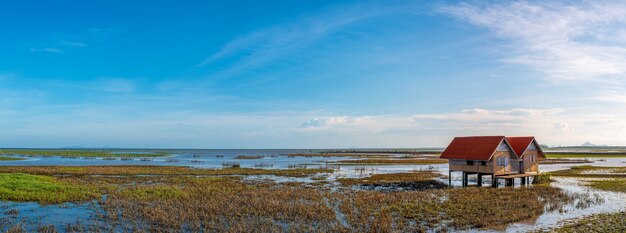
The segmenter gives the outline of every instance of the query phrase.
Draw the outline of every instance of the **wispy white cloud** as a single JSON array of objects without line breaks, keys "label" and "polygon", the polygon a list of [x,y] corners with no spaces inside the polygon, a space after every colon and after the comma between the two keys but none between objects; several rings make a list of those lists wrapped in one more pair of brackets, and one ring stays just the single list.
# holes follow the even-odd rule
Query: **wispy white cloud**
[{"label": "wispy white cloud", "polygon": [[68,41],[62,40],[58,42],[60,43],[58,44],[64,45],[78,47],[83,47],[87,46],[87,44],[80,42],[72,41]]},{"label": "wispy white cloud", "polygon": [[505,1],[501,2],[474,2],[449,5],[440,8],[439,11],[474,25],[487,29],[502,38],[509,39],[512,43],[501,48],[504,55],[503,62],[524,65],[544,73],[551,79],[556,81],[571,80],[600,79],[615,79],[626,80],[626,40],[623,40],[626,23],[626,3],[619,1],[565,1],[561,2],[551,1]]},{"label": "wispy white cloud", "polygon": [[305,16],[288,23],[273,26],[255,31],[235,39],[231,41],[198,65],[198,67],[206,66],[223,60],[230,59],[234,60],[229,67],[224,73],[228,74],[264,64],[289,54],[295,53],[300,49],[308,47],[314,44],[321,39],[333,33],[342,28],[370,18],[401,12],[408,13],[412,12],[415,8],[415,4],[400,3],[402,4],[379,4],[370,2],[350,5],[340,5],[326,9],[320,13]]},{"label": "wispy white cloud", "polygon": [[[306,121],[296,130],[309,133],[322,134],[343,135],[347,137],[362,135],[367,135],[380,141],[393,144],[393,140],[400,140],[403,144],[420,137],[420,141],[414,141],[419,145],[440,145],[454,136],[465,135],[534,135],[552,145],[577,145],[587,141],[593,141],[616,145],[621,145],[626,139],[626,135],[622,134],[626,126],[626,120],[622,119],[621,114],[579,113],[558,109],[520,109],[492,110],[476,108],[463,110],[458,112],[439,114],[422,114],[399,116],[333,116],[316,118]],[[430,136],[427,140],[422,138]],[[406,144],[401,146],[407,146],[411,144]]]},{"label": "wispy white cloud", "polygon": [[58,53],[63,53],[64,51],[58,48],[53,47],[50,47],[46,48],[32,48],[31,47],[30,52],[41,52]]}]

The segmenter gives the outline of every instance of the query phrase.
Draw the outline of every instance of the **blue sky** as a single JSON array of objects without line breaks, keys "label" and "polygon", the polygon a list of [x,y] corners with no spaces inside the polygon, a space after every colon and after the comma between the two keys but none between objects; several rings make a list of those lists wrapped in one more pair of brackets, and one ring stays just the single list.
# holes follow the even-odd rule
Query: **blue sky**
[{"label": "blue sky", "polygon": [[15,1],[0,6],[0,26],[4,31],[0,43],[0,147],[51,147],[80,146],[206,148],[296,148],[405,147],[445,146],[454,135],[536,135],[542,143],[554,145],[577,145],[587,141],[598,144],[626,145],[626,22],[626,4],[618,1],[520,1],[494,2],[418,1],[54,1]]}]

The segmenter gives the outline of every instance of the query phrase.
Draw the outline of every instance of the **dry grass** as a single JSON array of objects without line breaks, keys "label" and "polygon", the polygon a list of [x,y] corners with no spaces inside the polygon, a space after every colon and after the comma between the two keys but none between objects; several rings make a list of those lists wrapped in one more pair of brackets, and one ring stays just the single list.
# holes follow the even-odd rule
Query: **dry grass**
[{"label": "dry grass", "polygon": [[123,225],[128,231],[154,231],[265,232],[374,232],[387,232],[424,231],[430,229],[445,229],[449,227],[461,229],[502,226],[509,223],[534,219],[548,207],[553,208],[572,201],[571,197],[561,193],[558,189],[545,186],[539,186],[528,188],[512,188],[494,189],[476,188],[384,193],[373,191],[338,190],[332,191],[321,188],[305,187],[298,183],[275,184],[271,183],[248,183],[232,178],[192,178],[188,177],[157,186],[147,185],[136,185],[122,191],[113,193],[101,203],[107,213],[105,217],[112,223]]}]

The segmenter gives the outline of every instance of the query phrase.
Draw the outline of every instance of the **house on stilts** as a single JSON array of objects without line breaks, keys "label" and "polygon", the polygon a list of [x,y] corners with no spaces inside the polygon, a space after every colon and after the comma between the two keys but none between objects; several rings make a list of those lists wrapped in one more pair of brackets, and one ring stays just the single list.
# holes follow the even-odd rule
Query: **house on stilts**
[{"label": "house on stilts", "polygon": [[455,137],[439,158],[448,159],[450,175],[449,182],[451,185],[451,176],[452,172],[462,172],[462,186],[468,186],[468,177],[471,175],[476,175],[477,185],[482,186],[482,180],[483,176],[487,175],[491,177],[493,187],[497,187],[499,178],[505,180],[505,184],[509,186],[513,184],[515,178],[520,178],[520,184],[524,185],[529,183],[530,177],[536,176],[539,172],[538,163],[540,160],[545,159],[545,155],[534,137],[516,137],[494,136],[472,136],[470,137]]}]

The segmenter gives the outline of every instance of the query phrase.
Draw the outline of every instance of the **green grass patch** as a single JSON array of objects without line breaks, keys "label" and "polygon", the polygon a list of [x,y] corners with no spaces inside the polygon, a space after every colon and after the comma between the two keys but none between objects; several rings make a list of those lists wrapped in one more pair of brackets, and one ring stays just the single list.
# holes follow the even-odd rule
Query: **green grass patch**
[{"label": "green grass patch", "polygon": [[22,202],[29,201],[38,202],[44,204],[59,203],[75,201],[81,201],[90,200],[101,196],[95,189],[84,186],[75,185],[59,181],[52,177],[47,176],[31,175],[19,173],[13,174],[0,174],[0,200],[9,201],[15,201]]},{"label": "green grass patch", "polygon": [[8,157],[0,156],[0,161],[14,161],[25,160],[22,158]]},{"label": "green grass patch", "polygon": [[625,192],[626,194],[626,179],[610,179],[608,180],[598,180],[588,181],[590,182],[588,186],[598,189],[608,191],[621,192]]},{"label": "green grass patch", "polygon": [[159,151],[148,151],[144,152],[136,151],[125,151],[103,150],[46,150],[24,149],[0,149],[0,155],[13,155],[36,156],[49,156],[72,157],[156,157],[169,156],[170,154],[169,152]]},{"label": "green grass patch", "polygon": [[586,166],[574,166],[569,169],[565,170],[554,171],[549,173],[554,176],[582,177],[597,178],[617,178],[626,177],[626,167],[603,167],[584,165]]}]

